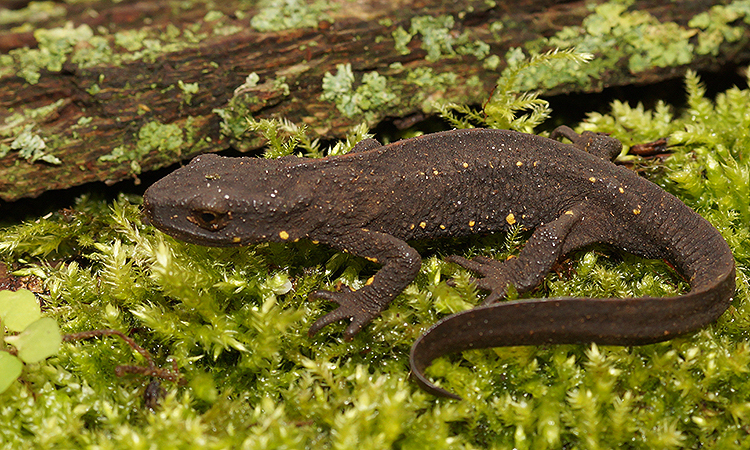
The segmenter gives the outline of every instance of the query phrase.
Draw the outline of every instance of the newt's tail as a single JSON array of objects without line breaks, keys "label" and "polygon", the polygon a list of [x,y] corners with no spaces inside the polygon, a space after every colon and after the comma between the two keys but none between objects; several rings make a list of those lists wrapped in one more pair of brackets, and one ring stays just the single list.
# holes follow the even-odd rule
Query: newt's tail
[{"label": "newt's tail", "polygon": [[686,271],[692,272],[692,290],[681,296],[657,298],[650,297],[623,299],[614,298],[602,299],[573,298],[536,299],[503,302],[480,307],[447,317],[436,323],[412,345],[410,357],[412,375],[420,387],[435,395],[460,398],[456,395],[436,386],[425,377],[424,371],[434,359],[446,354],[471,349],[524,345],[587,343],[592,342],[608,345],[639,345],[663,341],[698,329],[716,320],[728,307],[735,288],[735,271],[734,260],[728,247],[715,228],[713,231],[720,242],[697,247],[705,249],[706,255],[692,255],[695,264]]}]

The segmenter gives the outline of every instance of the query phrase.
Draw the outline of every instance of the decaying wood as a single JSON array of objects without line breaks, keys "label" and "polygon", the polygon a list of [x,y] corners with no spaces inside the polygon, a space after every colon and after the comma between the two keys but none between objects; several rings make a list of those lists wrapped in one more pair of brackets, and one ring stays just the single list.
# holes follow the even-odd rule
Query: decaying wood
[{"label": "decaying wood", "polygon": [[[251,72],[257,74],[260,82],[249,90],[254,99],[246,112],[257,118],[282,117],[307,126],[320,137],[340,137],[353,126],[365,121],[372,125],[383,119],[405,117],[422,112],[426,103],[416,104],[408,98],[438,99],[477,104],[487,97],[505,63],[488,69],[476,56],[455,54],[428,61],[420,35],[410,40],[407,53],[397,50],[392,33],[400,27],[408,31],[412,17],[451,15],[456,23],[451,30],[490,44],[490,53],[503,57],[510,48],[554,34],[565,26],[578,25],[591,11],[584,1],[561,2],[534,0],[511,2],[419,0],[364,0],[356,2],[341,0],[341,7],[313,26],[274,32],[257,32],[249,24],[255,11],[247,9],[241,17],[234,13],[243,5],[231,0],[215,6],[226,15],[220,24],[240,30],[226,36],[214,33],[215,23],[202,20],[208,12],[197,7],[185,12],[174,7],[175,2],[145,1],[59,4],[65,13],[36,20],[35,28],[53,28],[71,21],[73,28],[87,23],[98,36],[125,30],[178,28],[182,35],[206,33],[206,37],[176,50],[128,62],[82,67],[68,60],[59,71],[42,71],[36,85],[12,73],[0,71],[0,142],[9,145],[26,124],[47,143],[47,150],[63,162],[58,165],[22,160],[13,150],[0,160],[0,199],[9,201],[92,181],[116,182],[137,172],[130,161],[100,161],[117,147],[132,148],[137,144],[141,128],[147,123],[174,124],[186,131],[179,152],[154,150],[137,162],[142,170],[158,168],[199,153],[226,149],[231,143],[221,132],[217,108],[225,108]],[[386,77],[404,99],[365,114],[343,115],[332,101],[321,100],[323,75],[335,73],[339,64],[350,64],[356,80],[372,70]],[[688,68],[711,71],[730,61],[737,64],[747,60],[747,25],[742,39],[722,46],[720,54],[694,59],[690,65],[654,69],[634,74],[618,64],[589,86],[561,85],[550,93],[601,89],[606,86],[650,82],[680,76]],[[648,12],[658,19],[685,26],[688,19],[712,6],[707,2],[694,0],[671,2],[642,1],[631,7]],[[33,48],[37,43],[34,33],[7,23],[0,31],[0,50],[7,53],[24,46]],[[448,86],[417,85],[406,80],[407,70],[425,67],[437,74],[453,73],[456,80]],[[12,115],[60,102],[46,114],[19,122],[8,123]],[[187,101],[176,86],[197,82],[199,90]],[[262,145],[258,138],[242,142],[243,151]],[[496,21],[514,24],[494,33],[489,26]],[[112,49],[124,52],[110,37]],[[478,84],[467,83],[474,76]]]}]

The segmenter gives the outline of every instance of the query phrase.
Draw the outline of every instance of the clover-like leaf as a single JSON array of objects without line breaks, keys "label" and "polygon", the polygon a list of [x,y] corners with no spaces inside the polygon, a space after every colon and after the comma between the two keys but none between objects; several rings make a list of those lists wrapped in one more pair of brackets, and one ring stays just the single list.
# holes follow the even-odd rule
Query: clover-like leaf
[{"label": "clover-like leaf", "polygon": [[50,318],[42,318],[30,324],[21,334],[14,336],[9,336],[5,338],[6,342],[16,347],[18,351],[18,357],[23,361],[27,363],[32,363],[40,361],[55,354],[58,350],[62,340],[58,325],[54,319]]},{"label": "clover-like leaf", "polygon": [[23,330],[32,323],[40,319],[41,315],[40,307],[34,295],[31,291],[24,289],[20,289],[14,292],[8,290],[0,291],[0,321],[11,331],[19,332]]},{"label": "clover-like leaf", "polygon": [[22,362],[16,357],[7,352],[0,351],[0,393],[1,393],[8,389],[11,385],[21,374],[23,366]]}]

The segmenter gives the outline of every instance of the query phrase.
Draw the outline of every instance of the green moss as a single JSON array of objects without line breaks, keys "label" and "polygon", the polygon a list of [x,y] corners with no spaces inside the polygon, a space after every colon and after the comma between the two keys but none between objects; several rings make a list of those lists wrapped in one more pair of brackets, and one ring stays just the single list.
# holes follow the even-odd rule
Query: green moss
[{"label": "green moss", "polygon": [[547,101],[539,98],[539,92],[525,92],[521,86],[528,78],[529,73],[538,74],[543,67],[565,64],[581,66],[591,60],[592,55],[571,50],[560,51],[556,50],[526,59],[521,49],[511,49],[506,60],[507,65],[500,77],[490,99],[484,105],[482,111],[477,111],[464,105],[446,104],[441,106],[441,115],[455,127],[460,128],[484,127],[516,130],[524,132],[533,132],[534,128],[548,118],[551,111]]},{"label": "green moss", "polygon": [[[15,274],[36,274],[44,282],[44,314],[56,319],[64,333],[109,327],[125,332],[154,354],[157,364],[169,368],[171,357],[188,383],[185,387],[162,381],[167,394],[155,412],[143,407],[143,392],[150,379],[114,376],[115,365],[144,363],[129,347],[110,337],[64,344],[57,356],[31,366],[0,397],[0,444],[9,448],[92,448],[102,442],[109,448],[359,448],[444,449],[513,448],[745,448],[750,440],[745,424],[750,420],[750,344],[748,340],[750,281],[750,170],[747,104],[750,90],[734,88],[707,100],[697,76],[687,75],[688,108],[678,113],[662,103],[653,110],[615,102],[608,113],[591,113],[576,129],[611,132],[628,146],[667,136],[674,154],[665,161],[620,157],[642,168],[647,177],[685,201],[715,225],[728,241],[737,259],[738,287],[731,309],[716,323],[694,334],[658,344],[639,347],[557,345],[470,351],[437,360],[429,374],[464,397],[463,402],[434,398],[419,390],[408,378],[408,350],[418,335],[442,316],[478,305],[486,293],[478,292],[466,271],[444,261],[445,254],[486,255],[502,258],[518,252],[526,235],[518,228],[507,236],[476,237],[456,242],[430,242],[418,277],[383,314],[348,343],[341,337],[345,324],[335,324],[309,339],[309,325],[333,306],[306,299],[316,289],[333,289],[339,283],[360,288],[378,267],[367,261],[308,242],[257,245],[245,248],[206,248],[173,240],[141,222],[140,198],[124,196],[111,203],[84,197],[72,208],[0,230],[0,258],[15,262]],[[598,247],[577,253],[528,297],[551,295],[671,295],[685,290],[685,282],[661,261],[646,261]],[[489,112],[475,112],[474,116],[533,130],[548,109],[533,96],[516,89],[524,68],[573,56],[564,54],[517,62],[503,77]],[[282,120],[250,123],[245,119],[244,128],[258,129],[269,141],[269,156],[305,152],[319,156],[323,153],[302,129]],[[150,147],[171,151],[158,123],[142,138]],[[343,152],[368,134],[363,126],[331,153]],[[429,79],[430,74],[414,74],[414,80]]]}]

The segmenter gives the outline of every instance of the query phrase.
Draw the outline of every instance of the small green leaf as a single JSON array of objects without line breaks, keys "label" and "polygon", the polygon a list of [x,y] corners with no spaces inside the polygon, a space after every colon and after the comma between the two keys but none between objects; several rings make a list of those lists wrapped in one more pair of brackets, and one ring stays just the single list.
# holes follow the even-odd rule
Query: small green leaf
[{"label": "small green leaf", "polygon": [[55,320],[51,318],[41,318],[28,326],[23,332],[16,336],[8,336],[4,340],[14,346],[18,349],[18,357],[23,361],[27,363],[32,363],[40,361],[55,354],[58,350],[61,343],[61,335],[57,324]]},{"label": "small green leaf", "polygon": [[23,331],[30,324],[38,320],[41,316],[40,307],[34,295],[31,291],[24,289],[20,289],[14,292],[6,290],[0,292],[0,320],[9,330],[17,332]]},{"label": "small green leaf", "polygon": [[22,362],[14,356],[6,352],[0,351],[0,393],[1,393],[8,389],[13,382],[20,376],[23,366]]}]

